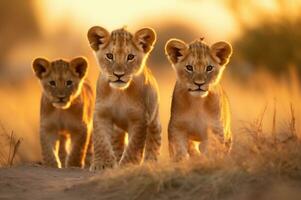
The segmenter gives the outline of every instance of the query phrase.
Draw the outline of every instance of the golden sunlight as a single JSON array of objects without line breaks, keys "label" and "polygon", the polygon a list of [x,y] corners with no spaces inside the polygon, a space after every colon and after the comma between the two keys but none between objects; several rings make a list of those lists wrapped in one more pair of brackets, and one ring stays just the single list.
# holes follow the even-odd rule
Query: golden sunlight
[{"label": "golden sunlight", "polygon": [[[88,1],[84,3],[82,1],[66,0],[36,0],[35,3],[36,11],[39,17],[40,24],[44,33],[49,34],[56,31],[56,27],[60,26],[63,23],[74,28],[74,31],[82,31],[82,27],[86,31],[90,26],[97,25],[101,25],[106,27],[109,29],[115,29],[127,25],[131,28],[153,21],[163,22],[164,20],[175,19],[190,25],[197,24],[199,25],[195,28],[204,29],[205,26],[209,33],[221,38],[232,38],[235,34],[237,30],[237,25],[234,18],[230,14],[223,4],[219,4],[218,1],[189,1],[189,3],[186,1],[162,0],[155,0],[151,1],[145,0],[140,1],[130,0],[125,1],[121,0],[102,1],[94,0]],[[217,31],[217,28],[224,31]]]}]

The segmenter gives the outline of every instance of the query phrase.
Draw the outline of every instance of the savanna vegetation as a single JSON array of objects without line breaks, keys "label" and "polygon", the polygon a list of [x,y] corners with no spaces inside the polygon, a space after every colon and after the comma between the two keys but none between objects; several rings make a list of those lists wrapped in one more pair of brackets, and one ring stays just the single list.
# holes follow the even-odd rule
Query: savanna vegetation
[{"label": "savanna vegetation", "polygon": [[[301,192],[301,123],[300,89],[301,61],[301,16],[291,14],[289,4],[282,1],[275,1],[279,8],[278,12],[268,13],[256,7],[255,3],[244,3],[229,0],[222,3],[240,26],[236,37],[231,39],[234,51],[233,57],[226,70],[222,84],[230,99],[232,118],[232,130],[234,135],[233,152],[227,156],[224,147],[211,137],[209,158],[203,155],[198,159],[175,164],[169,162],[167,143],[167,125],[169,118],[171,97],[175,75],[164,54],[164,44],[169,37],[181,38],[187,42],[203,35],[209,42],[216,40],[215,36],[206,36],[206,28],[201,32],[193,26],[172,19],[164,20],[160,24],[153,20],[149,23],[157,30],[158,42],[150,58],[149,64],[158,80],[161,98],[160,114],[163,127],[163,139],[162,154],[157,165],[148,164],[121,169],[117,169],[95,174],[75,169],[65,170],[48,169],[40,166],[41,159],[38,133],[40,88],[31,71],[31,60],[42,53],[52,57],[85,55],[90,61],[89,78],[92,82],[96,81],[98,70],[84,34],[73,33],[72,28],[65,24],[60,26],[52,35],[43,35],[36,24],[37,17],[31,14],[33,8],[27,5],[19,4],[13,8],[20,12],[27,28],[17,27],[7,23],[7,32],[0,31],[2,41],[0,59],[0,99],[1,104],[0,115],[0,184],[0,196],[9,199],[28,199],[34,195],[40,199],[61,197],[65,199],[206,199],[273,199],[277,200],[288,199],[299,199]],[[245,9],[251,10],[256,18],[252,23],[246,21]],[[18,36],[11,33],[23,31],[24,40],[14,41]],[[12,15],[7,13],[0,16],[0,21],[4,21]],[[11,5],[2,2],[0,8],[3,11]]]}]

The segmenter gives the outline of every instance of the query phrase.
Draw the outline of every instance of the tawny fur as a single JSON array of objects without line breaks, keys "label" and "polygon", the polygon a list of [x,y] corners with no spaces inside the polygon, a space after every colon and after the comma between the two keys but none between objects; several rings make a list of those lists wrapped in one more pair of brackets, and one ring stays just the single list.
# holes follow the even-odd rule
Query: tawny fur
[{"label": "tawny fur", "polygon": [[189,44],[177,39],[172,39],[167,42],[165,49],[167,55],[177,75],[177,79],[172,97],[171,114],[168,129],[169,148],[171,159],[175,161],[179,161],[191,157],[195,156],[199,153],[192,141],[200,142],[199,151],[206,153],[207,151],[208,136],[209,130],[224,142],[228,143],[231,141],[230,118],[230,114],[228,100],[219,83],[221,77],[226,64],[227,64],[232,52],[231,45],[225,42],[220,42],[216,43],[210,47],[201,40],[197,40]]},{"label": "tawny fur", "polygon": [[[149,53],[152,49],[155,41],[155,33],[152,29],[146,28],[139,30],[133,35],[123,28],[114,31],[110,33],[101,27],[92,27],[88,33],[88,38],[91,46],[95,54],[101,70],[97,83],[96,96],[96,102],[94,116],[94,130],[93,134],[94,152],[94,161],[91,170],[98,170],[118,165],[133,164],[140,164],[144,153],[144,160],[157,160],[159,154],[161,143],[161,127],[159,117],[159,97],[157,84],[149,69],[144,65]],[[124,142],[126,133],[128,133],[129,138],[127,147]]]},{"label": "tawny fur", "polygon": [[45,165],[53,167],[84,167],[87,150],[90,140],[92,128],[93,103],[94,97],[90,84],[84,80],[87,72],[87,61],[81,56],[70,61],[58,60],[51,62],[43,58],[37,58],[33,63],[33,69],[36,75],[39,79],[43,89],[41,100],[40,117],[40,135],[42,154]]}]

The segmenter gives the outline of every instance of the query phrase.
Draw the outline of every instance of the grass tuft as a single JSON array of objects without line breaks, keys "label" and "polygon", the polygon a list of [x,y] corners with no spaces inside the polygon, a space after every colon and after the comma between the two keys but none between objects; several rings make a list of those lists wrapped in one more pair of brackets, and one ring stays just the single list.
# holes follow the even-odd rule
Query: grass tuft
[{"label": "grass tuft", "polygon": [[21,144],[22,140],[21,138],[17,138],[12,130],[10,134],[6,129],[1,122],[0,125],[2,132],[0,135],[1,141],[0,139],[0,144],[2,147],[0,150],[0,167],[9,167],[13,166],[15,160],[18,155],[18,151]]}]

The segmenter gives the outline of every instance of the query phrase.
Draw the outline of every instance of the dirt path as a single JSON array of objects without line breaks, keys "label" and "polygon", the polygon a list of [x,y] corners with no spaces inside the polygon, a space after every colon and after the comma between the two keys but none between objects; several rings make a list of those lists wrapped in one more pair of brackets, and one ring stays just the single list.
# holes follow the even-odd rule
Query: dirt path
[{"label": "dirt path", "polygon": [[[90,178],[93,174],[85,170],[75,169],[54,169],[46,168],[38,166],[18,166],[20,167],[8,168],[4,168],[0,169],[0,200],[9,199],[17,200],[26,199],[54,199],[60,196],[65,196],[64,193],[69,188],[81,182]],[[79,199],[84,199],[79,196],[78,200]]]}]

